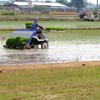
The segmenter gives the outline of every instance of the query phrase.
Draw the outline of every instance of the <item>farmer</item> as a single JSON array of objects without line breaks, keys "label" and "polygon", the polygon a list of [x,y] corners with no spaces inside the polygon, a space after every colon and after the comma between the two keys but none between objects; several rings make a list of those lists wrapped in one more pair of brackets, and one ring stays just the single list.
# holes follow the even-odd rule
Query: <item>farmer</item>
[{"label": "farmer", "polygon": [[43,34],[42,31],[43,27],[38,24],[38,19],[35,19],[33,24],[32,25],[32,30],[36,30],[36,34],[40,40],[41,39],[43,38]]},{"label": "farmer", "polygon": [[32,30],[36,30],[37,31],[39,29],[41,29],[42,31],[43,27],[38,24],[38,19],[35,19],[33,24],[32,25]]}]

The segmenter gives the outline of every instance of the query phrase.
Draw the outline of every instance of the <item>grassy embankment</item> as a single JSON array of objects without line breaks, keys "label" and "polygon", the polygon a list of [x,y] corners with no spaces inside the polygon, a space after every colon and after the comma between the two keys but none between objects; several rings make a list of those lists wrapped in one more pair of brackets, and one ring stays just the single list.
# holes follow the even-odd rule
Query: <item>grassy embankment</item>
[{"label": "grassy embankment", "polygon": [[0,71],[0,100],[74,100],[99,100],[100,96],[100,67],[78,67],[74,68],[66,67],[62,67],[59,65],[58,67],[44,68],[28,69],[20,70],[4,71]]},{"label": "grassy embankment", "polygon": [[13,20],[18,21],[27,20],[25,21],[30,20],[35,20],[33,19],[38,18],[40,20],[48,20],[46,21],[55,20],[75,20],[80,19],[76,16],[78,15],[55,15],[47,14],[43,14],[36,12],[38,13],[34,12],[30,14],[29,13],[25,14],[21,13],[23,14],[20,14],[8,15],[2,14],[2,11],[0,14],[0,20],[2,20],[6,21],[4,20],[9,21],[9,20],[12,21],[10,20],[15,21]]}]

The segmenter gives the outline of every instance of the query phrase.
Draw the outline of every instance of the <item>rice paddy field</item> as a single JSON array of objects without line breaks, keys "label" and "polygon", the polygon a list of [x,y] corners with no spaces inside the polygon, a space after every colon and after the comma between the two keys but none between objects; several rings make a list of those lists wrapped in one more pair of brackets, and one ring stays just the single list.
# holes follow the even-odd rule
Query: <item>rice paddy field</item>
[{"label": "rice paddy field", "polygon": [[0,36],[0,62],[1,64],[5,64],[6,61],[6,64],[14,64],[31,63],[58,63],[66,62],[81,61],[93,61],[100,60],[100,54],[98,53],[100,49],[100,35],[99,30],[66,30],[64,31],[59,31],[61,32],[56,31],[52,31],[48,32],[45,31],[45,33],[49,41],[49,49],[44,50],[38,49],[34,49],[26,50],[28,49],[22,50],[12,50],[4,48],[3,46],[8,36],[9,37],[11,35],[12,31],[1,31]]},{"label": "rice paddy field", "polygon": [[[84,21],[39,21],[39,24],[45,28],[48,27],[60,27],[70,29],[72,28],[77,29],[86,28],[86,29],[90,28],[94,28],[92,29],[97,28],[95,29],[100,28],[100,22],[96,21],[92,22]],[[0,29],[23,29],[24,28],[25,30],[25,23],[29,22],[33,22],[31,21],[0,21]]]},{"label": "rice paddy field", "polygon": [[[45,50],[38,49],[32,50],[8,50],[4,48],[3,47],[3,43],[4,45],[5,41],[10,35],[12,31],[8,31],[7,29],[16,29],[25,28],[25,23],[30,21],[0,21],[0,29],[7,30],[5,31],[0,31],[0,100],[99,100],[100,98],[100,68],[99,64],[98,66],[93,64],[92,66],[88,64],[82,64],[77,67],[73,64],[73,67],[68,66],[66,62],[70,62],[89,61],[100,61],[100,32],[99,27],[100,29],[100,23],[98,22],[71,21],[39,21],[40,25],[46,27],[44,28],[53,26],[54,27],[63,27],[68,29],[64,31],[44,31],[46,34],[49,40],[49,49]],[[24,68],[26,65],[26,69],[19,70],[17,67],[22,67],[16,64],[21,64]],[[6,68],[7,69],[6,70],[2,70],[2,66]],[[45,66],[45,63],[47,63],[46,67],[42,68],[41,67]],[[9,64],[9,68],[5,67]],[[12,70],[15,66],[16,70]],[[11,70],[10,66],[13,66]],[[37,66],[41,66],[38,69]],[[60,64],[62,63],[65,64],[65,65]],[[38,63],[39,64],[34,64],[34,63]],[[54,63],[58,63],[59,64],[54,64]],[[27,65],[27,64],[31,64],[32,65]],[[80,29],[83,28],[85,29]],[[25,66],[23,65],[26,64]]]}]

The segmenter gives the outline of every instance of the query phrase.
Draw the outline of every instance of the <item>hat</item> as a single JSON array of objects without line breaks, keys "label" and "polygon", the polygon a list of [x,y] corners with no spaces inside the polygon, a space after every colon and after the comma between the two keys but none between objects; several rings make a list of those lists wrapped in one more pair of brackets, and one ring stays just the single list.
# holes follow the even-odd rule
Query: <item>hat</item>
[{"label": "hat", "polygon": [[36,22],[39,20],[36,18],[33,20]]}]

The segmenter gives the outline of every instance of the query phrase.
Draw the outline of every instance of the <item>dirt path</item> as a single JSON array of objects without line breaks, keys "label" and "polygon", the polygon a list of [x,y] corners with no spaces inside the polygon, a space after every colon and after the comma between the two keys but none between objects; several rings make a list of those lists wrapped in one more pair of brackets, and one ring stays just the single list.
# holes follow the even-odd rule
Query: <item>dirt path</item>
[{"label": "dirt path", "polygon": [[23,64],[17,65],[19,64],[15,65],[0,65],[0,73],[2,73],[4,71],[11,71],[24,70],[36,69],[43,68],[63,68],[61,67],[65,68],[68,67],[66,68],[75,67],[93,67],[100,66],[100,61],[94,61],[90,62],[92,61],[89,61],[85,62],[73,62],[63,63],[49,64]]}]

